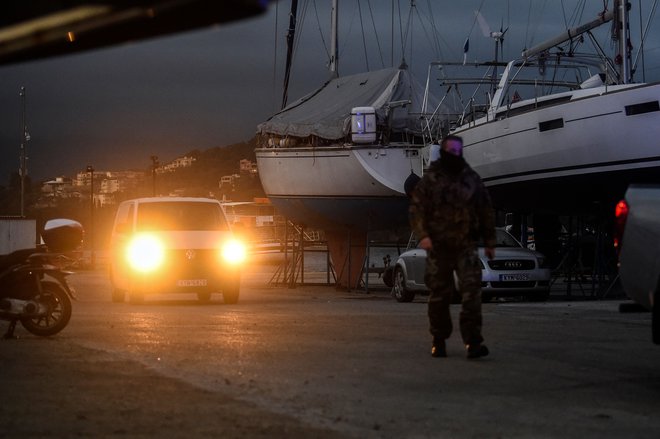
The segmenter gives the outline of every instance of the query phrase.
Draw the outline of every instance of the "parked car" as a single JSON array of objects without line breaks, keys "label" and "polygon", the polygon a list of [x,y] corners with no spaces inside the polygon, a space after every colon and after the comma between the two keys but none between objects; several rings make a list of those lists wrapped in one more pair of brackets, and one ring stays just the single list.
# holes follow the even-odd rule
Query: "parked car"
[{"label": "parked car", "polygon": [[239,297],[241,268],[246,254],[245,248],[233,235],[220,203],[216,200],[204,198],[166,197],[130,199],[119,204],[111,237],[110,277],[113,289],[112,300],[116,302],[124,301],[127,293],[132,301],[142,301],[146,294],[164,292],[185,292],[196,293],[200,301],[208,301],[213,293],[222,291],[224,303],[236,303]]},{"label": "parked car", "polygon": [[[651,330],[653,344],[660,344],[660,248],[657,244],[660,240],[660,185],[630,185],[625,194],[625,198],[617,204],[615,212],[615,230],[614,245],[618,252],[619,264],[619,275],[626,294],[638,304],[652,313],[652,321]],[[631,310],[630,306],[621,306],[620,310]]]},{"label": "parked car", "polygon": [[[516,296],[524,296],[532,300],[543,301],[548,300],[550,285],[551,271],[545,264],[545,258],[541,253],[524,247],[510,234],[502,229],[496,229],[497,246],[495,259],[489,261],[484,253],[484,249],[481,245],[478,250],[482,269],[482,301],[490,301],[493,297]],[[426,250],[419,248],[413,248],[402,253],[398,258],[392,268],[391,284],[393,297],[400,302],[411,302],[417,293],[429,293],[424,281],[426,262]],[[461,300],[455,296],[455,301]]]}]

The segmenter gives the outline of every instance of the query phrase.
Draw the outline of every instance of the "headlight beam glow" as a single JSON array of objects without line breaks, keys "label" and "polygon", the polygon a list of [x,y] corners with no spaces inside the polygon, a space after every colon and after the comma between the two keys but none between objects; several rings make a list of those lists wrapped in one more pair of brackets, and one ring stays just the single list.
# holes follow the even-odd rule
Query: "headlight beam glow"
[{"label": "headlight beam glow", "polygon": [[240,264],[245,261],[247,255],[247,251],[245,245],[241,242],[237,240],[232,240],[225,243],[222,247],[221,252],[223,260],[231,264]]},{"label": "headlight beam glow", "polygon": [[129,264],[134,270],[144,273],[153,272],[163,264],[165,253],[163,244],[159,239],[151,235],[139,235],[131,241],[127,249],[126,257]]}]

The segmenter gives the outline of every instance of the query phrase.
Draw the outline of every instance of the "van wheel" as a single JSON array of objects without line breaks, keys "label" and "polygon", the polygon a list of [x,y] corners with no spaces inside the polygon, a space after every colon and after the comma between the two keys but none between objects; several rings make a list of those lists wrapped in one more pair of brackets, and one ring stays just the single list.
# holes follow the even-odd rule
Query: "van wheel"
[{"label": "van wheel", "polygon": [[241,285],[237,284],[230,287],[225,288],[223,291],[223,299],[225,304],[236,304],[238,301],[240,290],[240,286]]},{"label": "van wheel", "polygon": [[121,303],[125,301],[126,292],[123,290],[117,288],[113,288],[112,291],[112,302],[119,303]]},{"label": "van wheel", "polygon": [[197,295],[199,301],[202,302],[209,302],[211,298],[211,293],[207,292],[198,292]]},{"label": "van wheel", "polygon": [[236,276],[232,276],[227,282],[222,291],[223,296],[223,300],[225,304],[235,304],[238,302],[240,291],[240,275]]}]

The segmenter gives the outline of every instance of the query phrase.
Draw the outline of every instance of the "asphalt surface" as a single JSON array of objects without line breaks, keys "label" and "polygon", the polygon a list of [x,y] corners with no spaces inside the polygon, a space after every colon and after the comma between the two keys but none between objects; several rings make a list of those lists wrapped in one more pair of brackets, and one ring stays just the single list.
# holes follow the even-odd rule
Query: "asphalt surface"
[{"label": "asphalt surface", "polygon": [[[425,438],[515,437],[578,438],[660,438],[660,347],[650,343],[650,314],[617,312],[620,300],[551,301],[543,304],[512,301],[484,304],[484,332],[492,355],[480,360],[467,360],[457,332],[449,339],[447,359],[430,358],[424,299],[408,304],[395,303],[384,291],[346,293],[330,287],[301,287],[294,289],[266,286],[262,278],[246,278],[239,305],[224,305],[219,296],[205,306],[188,296],[158,296],[141,305],[111,303],[108,282],[102,271],[78,273],[70,278],[79,295],[69,327],[53,338],[37,338],[18,327],[18,340],[0,340],[0,381],[5,399],[0,409],[0,437],[111,437],[134,438],[148,437]],[[452,306],[455,318],[460,307]]]}]

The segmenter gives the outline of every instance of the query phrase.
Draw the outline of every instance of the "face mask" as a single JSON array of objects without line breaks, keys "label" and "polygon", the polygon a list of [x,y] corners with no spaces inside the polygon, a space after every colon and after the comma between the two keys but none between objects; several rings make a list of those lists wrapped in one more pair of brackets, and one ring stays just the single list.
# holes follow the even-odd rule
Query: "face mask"
[{"label": "face mask", "polygon": [[456,174],[463,170],[466,164],[462,156],[457,156],[450,153],[444,150],[440,150],[440,167],[448,171],[449,173]]}]

